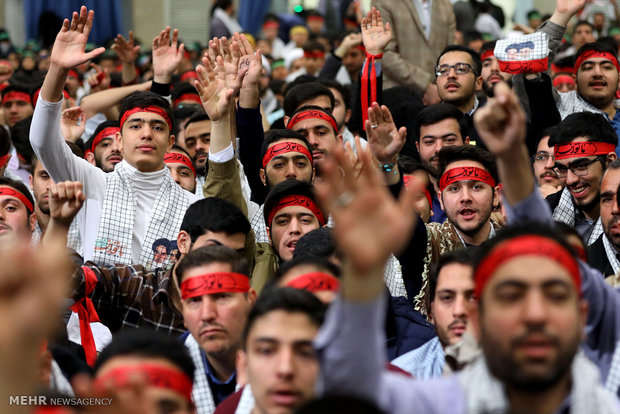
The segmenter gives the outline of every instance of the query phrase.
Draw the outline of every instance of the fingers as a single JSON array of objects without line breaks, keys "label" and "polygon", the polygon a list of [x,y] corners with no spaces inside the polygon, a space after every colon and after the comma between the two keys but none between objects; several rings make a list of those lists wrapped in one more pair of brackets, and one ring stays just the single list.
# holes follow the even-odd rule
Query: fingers
[{"label": "fingers", "polygon": [[83,32],[85,24],[87,19],[87,15],[91,13],[87,11],[86,6],[82,6],[80,9],[79,19],[78,20],[76,30],[79,32]]},{"label": "fingers", "polygon": [[69,30],[74,31],[76,30],[78,24],[79,16],[77,12],[73,12],[72,17],[71,23],[69,29]]}]

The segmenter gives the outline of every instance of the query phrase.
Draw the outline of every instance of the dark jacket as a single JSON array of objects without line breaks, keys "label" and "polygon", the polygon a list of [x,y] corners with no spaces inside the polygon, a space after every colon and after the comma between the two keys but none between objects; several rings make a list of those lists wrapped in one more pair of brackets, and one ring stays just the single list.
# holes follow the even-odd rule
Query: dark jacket
[{"label": "dark jacket", "polygon": [[602,273],[604,277],[607,277],[615,274],[611,265],[608,259],[603,242],[603,237],[607,237],[603,233],[593,244],[587,247],[588,264]]}]

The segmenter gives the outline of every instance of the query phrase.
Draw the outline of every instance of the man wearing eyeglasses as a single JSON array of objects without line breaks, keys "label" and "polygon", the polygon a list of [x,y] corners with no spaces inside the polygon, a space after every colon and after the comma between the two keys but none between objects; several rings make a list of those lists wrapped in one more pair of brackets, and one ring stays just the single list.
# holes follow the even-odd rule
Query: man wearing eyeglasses
[{"label": "man wearing eyeglasses", "polygon": [[554,148],[554,169],[560,178],[566,178],[566,187],[562,191],[549,195],[547,199],[553,211],[553,219],[575,227],[588,245],[592,245],[603,232],[603,227],[600,218],[600,207],[599,203],[601,178],[608,165],[616,159],[615,149],[617,145],[618,138],[613,128],[602,115],[590,112],[579,112],[568,116],[552,130],[549,140],[549,146]]},{"label": "man wearing eyeglasses", "polygon": [[481,64],[480,56],[473,50],[467,47],[459,45],[450,45],[443,50],[438,59],[436,70],[436,81],[439,95],[442,101],[455,105],[464,113],[470,115],[478,108],[479,103],[475,93],[482,89]]},{"label": "man wearing eyeglasses", "polygon": [[565,184],[565,178],[560,178],[555,170],[555,159],[553,153],[553,148],[549,147],[548,142],[551,129],[543,130],[543,136],[537,143],[536,151],[532,157],[532,164],[535,178],[540,194],[544,197],[557,192],[563,189]]}]

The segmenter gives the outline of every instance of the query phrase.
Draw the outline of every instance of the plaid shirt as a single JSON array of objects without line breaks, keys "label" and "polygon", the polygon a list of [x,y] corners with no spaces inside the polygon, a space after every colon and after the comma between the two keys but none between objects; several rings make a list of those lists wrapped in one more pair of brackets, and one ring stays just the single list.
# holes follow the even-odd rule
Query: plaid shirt
[{"label": "plaid shirt", "polygon": [[[148,327],[171,335],[179,335],[185,332],[182,315],[173,304],[170,294],[171,284],[171,271],[159,268],[154,271],[148,271],[141,265],[96,266],[93,262],[87,262],[86,266],[93,270],[98,279],[96,286],[90,297],[102,323],[106,325],[112,332],[128,328]],[[72,298],[77,301],[84,296],[85,290],[84,272],[81,267],[76,267],[72,277]]]}]

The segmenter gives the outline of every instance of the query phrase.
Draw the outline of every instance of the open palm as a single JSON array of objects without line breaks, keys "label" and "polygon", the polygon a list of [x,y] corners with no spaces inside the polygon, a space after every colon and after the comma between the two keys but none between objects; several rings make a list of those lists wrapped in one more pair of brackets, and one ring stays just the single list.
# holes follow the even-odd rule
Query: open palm
[{"label": "open palm", "polygon": [[56,65],[63,68],[68,69],[78,66],[90,60],[104,52],[106,48],[100,47],[88,53],[85,52],[85,48],[92,25],[94,14],[94,10],[87,11],[86,7],[82,6],[79,14],[74,11],[71,21],[65,18],[61,29],[56,38],[51,55],[51,62]]}]

